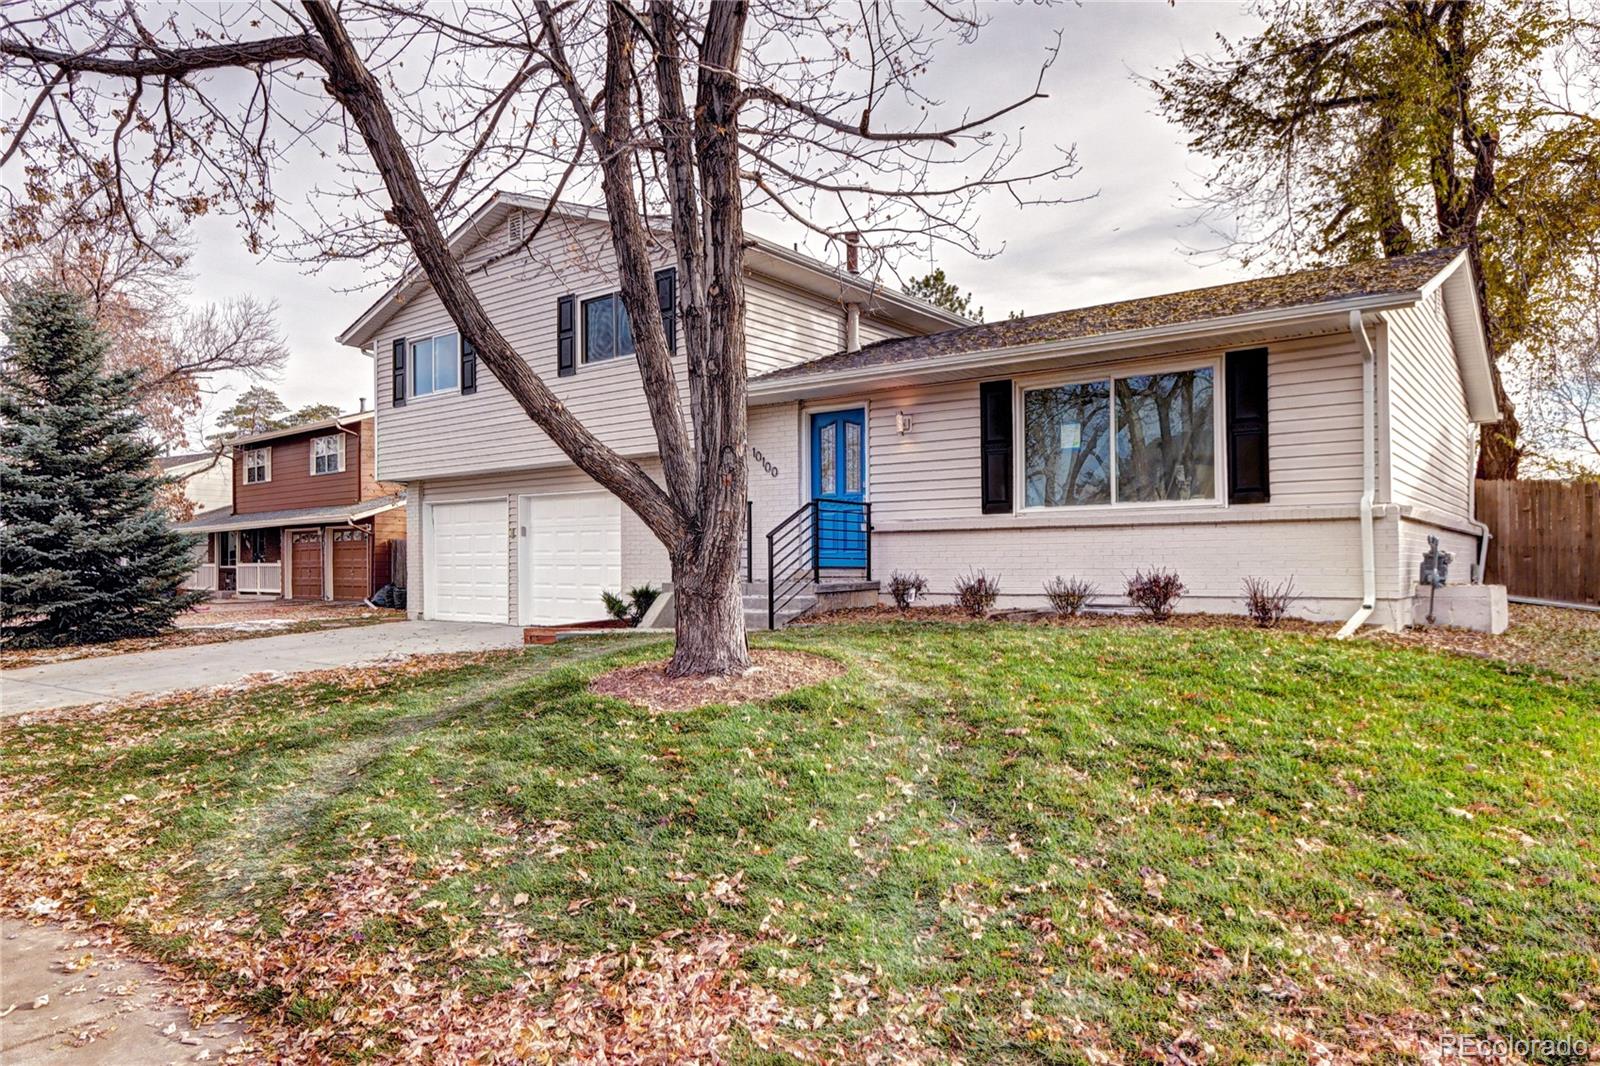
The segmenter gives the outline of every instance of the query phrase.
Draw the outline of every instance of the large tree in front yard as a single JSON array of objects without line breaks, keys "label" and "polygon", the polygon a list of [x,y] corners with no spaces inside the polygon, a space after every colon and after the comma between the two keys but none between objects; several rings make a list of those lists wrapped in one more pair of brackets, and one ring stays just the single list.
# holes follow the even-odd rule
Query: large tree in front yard
[{"label": "large tree in front yard", "polygon": [[157,495],[164,481],[155,472],[155,447],[144,435],[142,418],[133,408],[139,372],[105,370],[107,342],[80,296],[50,284],[26,284],[11,290],[4,332],[11,346],[0,381],[0,621],[0,638],[7,646],[32,647],[98,642],[160,633],[200,595],[179,590],[193,563],[192,542],[174,531]]},{"label": "large tree in front yard", "polygon": [[[765,206],[828,240],[861,240],[871,263],[893,249],[949,241],[972,247],[972,205],[985,191],[1005,186],[1030,203],[1019,182],[1067,177],[1074,165],[1070,149],[1051,150],[1030,175],[1017,172],[1018,142],[995,131],[996,123],[1041,94],[1033,81],[1016,98],[986,101],[938,125],[941,108],[917,88],[941,39],[970,39],[980,28],[976,12],[936,3],[918,9],[873,3],[842,9],[780,3],[505,3],[441,6],[368,0],[172,10],[161,22],[124,3],[14,4],[0,27],[8,90],[22,103],[9,135],[40,179],[62,169],[127,214],[232,212],[253,241],[266,241],[280,205],[274,184],[286,154],[311,146],[338,160],[342,187],[311,199],[298,250],[317,261],[343,255],[419,268],[482,363],[572,462],[629,506],[668,550],[676,596],[677,646],[669,671],[678,675],[735,672],[749,665],[738,582],[746,499],[745,207]],[[603,201],[660,457],[661,480],[607,446],[572,414],[491,320],[445,234],[505,182],[550,198],[593,194]],[[676,259],[686,406],[656,295],[653,250],[667,243]],[[529,225],[524,250],[549,214]]]},{"label": "large tree in front yard", "polygon": [[1501,377],[1506,358],[1525,358],[1535,376],[1547,376],[1559,364],[1562,328],[1579,302],[1600,237],[1600,7],[1591,0],[1518,0],[1497,4],[1464,0],[1262,0],[1254,6],[1264,25],[1257,34],[1184,59],[1152,80],[1163,115],[1189,131],[1192,146],[1218,160],[1204,193],[1205,219],[1236,257],[1288,265],[1319,259],[1345,261],[1399,255],[1436,245],[1464,245],[1477,273],[1495,363],[1494,388],[1503,419],[1482,434],[1480,477],[1515,478],[1520,454],[1519,422]]}]

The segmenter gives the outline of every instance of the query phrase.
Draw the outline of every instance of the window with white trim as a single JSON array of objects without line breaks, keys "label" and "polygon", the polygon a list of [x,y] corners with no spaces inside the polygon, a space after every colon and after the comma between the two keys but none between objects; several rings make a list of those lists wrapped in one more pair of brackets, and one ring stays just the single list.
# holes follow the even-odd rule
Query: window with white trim
[{"label": "window with white trim", "polygon": [[457,389],[459,385],[460,353],[459,335],[452,332],[428,338],[413,340],[410,344],[410,372],[413,397]]},{"label": "window with white trim", "polygon": [[584,362],[591,363],[635,354],[635,344],[628,315],[619,292],[583,301],[584,347]]},{"label": "window with white trim", "polygon": [[1214,396],[1215,366],[1209,365],[1181,370],[1074,382],[1022,390],[1024,506],[1034,508],[1217,500],[1217,446]]},{"label": "window with white trim", "polygon": [[247,484],[265,483],[271,481],[271,447],[245,449],[243,455],[244,479]]},{"label": "window with white trim", "polygon": [[345,468],[345,433],[332,434],[312,439],[310,472],[313,476],[343,472]]}]

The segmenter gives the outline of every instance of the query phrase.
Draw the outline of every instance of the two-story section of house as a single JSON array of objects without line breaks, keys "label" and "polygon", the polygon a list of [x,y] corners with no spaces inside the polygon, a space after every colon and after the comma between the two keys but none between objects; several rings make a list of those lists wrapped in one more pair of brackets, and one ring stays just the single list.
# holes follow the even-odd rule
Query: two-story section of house
[{"label": "two-story section of house", "polygon": [[[410,613],[431,619],[533,624],[590,621],[604,616],[600,593],[649,582],[659,585],[671,576],[665,551],[633,513],[574,466],[462,344],[454,323],[423,278],[405,278],[338,338],[375,356],[379,478],[406,484]],[[496,326],[577,416],[608,445],[656,470],[656,443],[635,359],[629,322],[620,300],[608,225],[601,210],[561,204],[535,232],[545,201],[501,192],[451,237]],[[844,348],[949,329],[965,319],[769,242],[756,241],[746,255],[748,372],[754,377]],[[751,455],[753,528],[765,531],[791,511],[799,472],[792,461],[765,457],[759,448]],[[657,251],[657,288],[668,323],[674,322],[677,289],[674,252],[664,239]],[[678,380],[687,393],[687,374],[679,354]]]},{"label": "two-story section of house", "polygon": [[232,439],[233,506],[212,511],[176,527],[182,532],[204,536],[204,548],[188,586],[227,596],[241,595],[303,600],[363,601],[394,578],[394,555],[405,538],[404,488],[377,478],[373,412],[368,411]]}]

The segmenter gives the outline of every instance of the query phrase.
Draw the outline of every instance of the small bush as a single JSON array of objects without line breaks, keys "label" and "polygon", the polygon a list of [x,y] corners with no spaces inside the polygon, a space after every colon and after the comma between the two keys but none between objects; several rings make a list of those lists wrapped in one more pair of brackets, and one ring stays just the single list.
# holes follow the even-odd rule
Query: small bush
[{"label": "small bush", "polygon": [[1243,583],[1244,596],[1248,615],[1258,627],[1269,628],[1278,626],[1294,598],[1292,578],[1274,587],[1262,579],[1247,576]]},{"label": "small bush", "polygon": [[908,573],[896,570],[892,573],[889,580],[889,593],[897,609],[904,610],[917,600],[927,587],[927,581],[921,574],[913,571]]},{"label": "small bush", "polygon": [[999,594],[998,578],[991,578],[984,570],[976,570],[962,576],[956,581],[956,598],[959,608],[972,617],[984,617],[993,606]]},{"label": "small bush", "polygon": [[660,594],[660,590],[648,585],[642,585],[629,590],[626,598],[608,591],[602,591],[602,601],[609,616],[632,626],[638,626],[643,618]]},{"label": "small bush", "polygon": [[1043,591],[1052,608],[1058,615],[1070,617],[1079,615],[1087,604],[1098,592],[1097,586],[1087,580],[1076,578],[1070,580],[1057,576],[1044,583]]},{"label": "small bush", "polygon": [[1186,590],[1177,573],[1158,569],[1147,571],[1138,570],[1127,581],[1126,594],[1130,602],[1147,618],[1154,621],[1164,621],[1171,617],[1174,605]]}]

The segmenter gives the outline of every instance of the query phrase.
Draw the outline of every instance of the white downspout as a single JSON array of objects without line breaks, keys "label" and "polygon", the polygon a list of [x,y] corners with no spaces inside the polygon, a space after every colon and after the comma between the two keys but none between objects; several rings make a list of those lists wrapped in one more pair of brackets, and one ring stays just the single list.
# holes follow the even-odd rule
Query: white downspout
[{"label": "white downspout", "polygon": [[1349,329],[1356,340],[1363,359],[1362,370],[1362,493],[1359,504],[1362,569],[1362,602],[1359,608],[1336,634],[1336,639],[1348,639],[1368,620],[1376,606],[1376,578],[1373,509],[1376,486],[1376,354],[1365,331],[1360,310],[1351,310],[1349,317]]},{"label": "white downspout", "polygon": [[845,351],[850,352],[859,351],[861,347],[860,334],[860,304],[850,301],[846,306],[845,329]]}]

